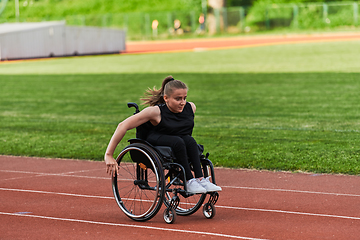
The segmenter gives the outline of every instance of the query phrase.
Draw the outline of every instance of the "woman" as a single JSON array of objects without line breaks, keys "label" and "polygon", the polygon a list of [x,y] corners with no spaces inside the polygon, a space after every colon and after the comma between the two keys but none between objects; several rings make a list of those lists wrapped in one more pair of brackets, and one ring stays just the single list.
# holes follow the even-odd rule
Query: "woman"
[{"label": "woman", "polygon": [[[107,173],[114,176],[118,173],[118,166],[113,156],[115,148],[122,139],[127,131],[149,121],[153,126],[148,135],[146,140],[153,145],[167,146],[171,147],[178,162],[184,167],[185,171],[187,188],[188,192],[195,193],[204,193],[208,192],[221,191],[221,187],[217,186],[209,181],[209,178],[204,178],[201,167],[197,144],[194,138],[191,136],[194,125],[194,115],[196,108],[194,103],[186,101],[187,93],[188,89],[186,84],[169,76],[163,80],[162,86],[160,90],[150,89],[146,92],[146,97],[141,100],[149,106],[137,114],[133,115],[120,123],[112,137],[107,148],[104,159],[105,159]],[[192,163],[195,175],[194,178],[189,165],[189,161]]]}]

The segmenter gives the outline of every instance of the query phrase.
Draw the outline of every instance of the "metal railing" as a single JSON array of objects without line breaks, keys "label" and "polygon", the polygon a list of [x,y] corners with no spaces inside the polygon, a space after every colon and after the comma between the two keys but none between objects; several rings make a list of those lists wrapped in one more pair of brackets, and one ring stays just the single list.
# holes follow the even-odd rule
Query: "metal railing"
[{"label": "metal railing", "polygon": [[7,4],[8,0],[0,0],[0,17],[2,13],[4,11]]},{"label": "metal railing", "polygon": [[189,35],[218,34],[229,32],[234,33],[239,33],[244,32],[245,26],[245,21],[246,9],[242,7],[229,8],[215,9],[211,12],[204,14],[200,12],[192,11],[153,12],[141,12],[123,13],[96,15],[70,15],[63,18],[50,17],[44,18],[29,17],[27,18],[21,17],[17,19],[2,19],[0,15],[0,23],[9,22],[27,22],[54,21],[65,20],[68,25],[89,26],[118,28],[126,30],[128,38],[137,39],[161,38],[178,37]]},{"label": "metal railing", "polygon": [[263,8],[261,18],[254,22],[249,21],[250,8],[238,7],[215,9],[208,10],[205,15],[201,12],[195,11],[146,12],[119,13],[96,15],[70,15],[63,18],[26,18],[2,19],[0,15],[0,23],[7,22],[32,22],[41,21],[66,20],[67,25],[92,26],[126,29],[128,39],[160,39],[193,35],[194,36],[207,34],[211,35],[224,33],[235,34],[244,33],[250,31],[265,30],[269,30],[281,28],[298,29],[325,28],[343,26],[359,26],[359,2],[333,2],[329,3],[308,3],[286,4],[272,4]]},{"label": "metal railing", "polygon": [[272,29],[282,27],[287,27],[303,29],[316,28],[321,28],[345,26],[358,26],[359,22],[358,18],[359,14],[359,3],[355,2],[333,2],[329,3],[319,3],[275,4],[268,5],[264,11],[264,24],[266,29]]}]

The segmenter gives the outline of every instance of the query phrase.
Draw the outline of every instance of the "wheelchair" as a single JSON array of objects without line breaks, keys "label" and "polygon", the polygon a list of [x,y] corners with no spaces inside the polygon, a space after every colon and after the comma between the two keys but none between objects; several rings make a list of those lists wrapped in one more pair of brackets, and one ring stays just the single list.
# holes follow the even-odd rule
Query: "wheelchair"
[{"label": "wheelchair", "polygon": [[[151,123],[148,122],[136,128],[136,138],[128,140],[130,144],[123,149],[116,159],[119,166],[119,175],[112,177],[112,188],[115,199],[120,209],[130,218],[136,221],[147,221],[154,217],[159,211],[164,202],[165,208],[163,216],[166,223],[170,224],[175,222],[177,215],[184,216],[190,215],[194,213],[203,206],[203,213],[206,218],[210,219],[214,217],[216,212],[215,205],[219,196],[218,192],[212,192],[201,194],[195,194],[187,192],[184,167],[177,163],[170,146],[153,146],[144,140]],[[211,176],[211,180],[215,184],[215,177],[213,163],[208,159],[209,153],[203,155],[203,145],[198,145],[199,153],[204,177]],[[128,103],[128,108],[135,107],[135,114],[140,113],[137,103]],[[208,201],[203,205],[207,196],[209,196]]]}]

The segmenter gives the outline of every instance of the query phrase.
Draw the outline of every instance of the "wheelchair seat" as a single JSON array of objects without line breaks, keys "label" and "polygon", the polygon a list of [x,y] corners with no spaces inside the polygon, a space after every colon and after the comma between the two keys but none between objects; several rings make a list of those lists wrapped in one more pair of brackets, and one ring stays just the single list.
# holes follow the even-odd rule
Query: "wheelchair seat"
[{"label": "wheelchair seat", "polygon": [[[136,139],[129,139],[128,142],[133,143],[142,143],[147,145],[151,147],[160,155],[163,162],[175,162],[176,160],[176,158],[173,152],[171,147],[167,146],[155,146],[151,144],[145,140],[138,138],[134,138]],[[198,150],[200,158],[202,158],[204,149],[203,145],[199,144],[198,145]]]},{"label": "wheelchair seat", "polygon": [[[171,161],[171,162],[176,160],[176,158],[173,152],[171,147],[167,146],[153,146],[157,151],[164,159],[164,160]],[[198,145],[198,152],[201,159],[201,155],[202,157],[203,155],[204,148],[203,145],[199,144]]]},{"label": "wheelchair seat", "polygon": [[154,146],[154,147],[158,152],[159,153],[160,153],[165,160],[176,160],[176,158],[173,152],[171,147],[165,146]]}]

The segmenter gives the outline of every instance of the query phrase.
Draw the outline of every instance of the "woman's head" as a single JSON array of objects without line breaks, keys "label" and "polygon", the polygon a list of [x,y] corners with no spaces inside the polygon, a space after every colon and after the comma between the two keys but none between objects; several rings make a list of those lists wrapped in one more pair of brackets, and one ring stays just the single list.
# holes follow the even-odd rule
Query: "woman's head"
[{"label": "woman's head", "polygon": [[145,94],[146,96],[140,100],[143,100],[145,105],[156,106],[154,105],[165,103],[164,97],[170,98],[176,89],[184,89],[187,93],[187,88],[186,84],[179,80],[175,80],[172,76],[169,76],[164,79],[162,83],[162,87],[158,90],[154,87],[153,89],[148,89]]}]

